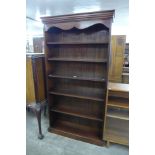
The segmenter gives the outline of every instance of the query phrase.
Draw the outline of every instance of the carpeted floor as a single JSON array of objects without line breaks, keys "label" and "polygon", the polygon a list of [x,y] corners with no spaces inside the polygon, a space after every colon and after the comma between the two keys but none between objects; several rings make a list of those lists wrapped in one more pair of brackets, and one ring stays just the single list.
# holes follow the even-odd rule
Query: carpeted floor
[{"label": "carpeted floor", "polygon": [[109,148],[105,147],[102,147],[87,143],[72,139],[58,135],[50,133],[47,131],[48,125],[48,118],[42,115],[42,129],[44,136],[45,136],[43,140],[39,140],[37,137],[38,131],[37,121],[36,118],[32,112],[27,112],[26,121],[27,125],[26,130],[26,151],[27,151],[26,155],[127,155],[129,154],[129,150],[128,147],[120,145],[115,144],[111,144]]}]

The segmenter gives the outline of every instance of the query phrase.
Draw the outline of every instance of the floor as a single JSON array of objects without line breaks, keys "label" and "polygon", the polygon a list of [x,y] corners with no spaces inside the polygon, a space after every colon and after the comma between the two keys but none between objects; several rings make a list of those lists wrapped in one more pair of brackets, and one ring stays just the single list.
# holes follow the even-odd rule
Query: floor
[{"label": "floor", "polygon": [[26,132],[26,155],[127,155],[129,154],[129,150],[128,147],[120,145],[115,144],[111,144],[109,148],[105,147],[102,147],[83,142],[72,139],[58,135],[50,133],[47,131],[48,125],[48,118],[42,115],[42,129],[44,136],[45,136],[43,140],[39,140],[37,137],[38,130],[37,121],[33,113],[31,112],[27,112],[26,123],[27,123]]}]

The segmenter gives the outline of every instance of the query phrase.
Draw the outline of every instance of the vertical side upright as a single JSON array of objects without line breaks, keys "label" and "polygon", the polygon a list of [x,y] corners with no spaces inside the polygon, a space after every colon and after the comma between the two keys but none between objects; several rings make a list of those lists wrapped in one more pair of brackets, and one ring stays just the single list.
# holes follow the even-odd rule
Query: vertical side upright
[{"label": "vertical side upright", "polygon": [[50,104],[49,105],[50,100],[48,92],[49,91],[48,84],[48,79],[49,69],[48,58],[48,54],[47,39],[47,34],[45,33],[47,33],[45,29],[45,24],[44,26],[44,46],[45,60],[45,72],[46,78],[45,83],[46,81],[46,87],[45,87],[47,94],[46,92],[47,96],[47,104],[48,108],[49,122],[49,128],[51,124],[51,119],[50,106],[49,108]]},{"label": "vertical side upright", "polygon": [[[111,26],[110,24],[109,31],[109,42],[108,49],[107,53],[108,51],[107,55],[108,59],[107,65],[107,69],[106,82],[106,89],[105,98],[105,102],[104,117],[104,121],[103,124],[104,122],[103,127],[103,137],[102,137],[104,141],[104,135],[106,120],[107,107],[108,97],[108,88],[109,74],[109,68],[111,61]],[[112,23],[112,18],[111,20],[111,25]]]}]

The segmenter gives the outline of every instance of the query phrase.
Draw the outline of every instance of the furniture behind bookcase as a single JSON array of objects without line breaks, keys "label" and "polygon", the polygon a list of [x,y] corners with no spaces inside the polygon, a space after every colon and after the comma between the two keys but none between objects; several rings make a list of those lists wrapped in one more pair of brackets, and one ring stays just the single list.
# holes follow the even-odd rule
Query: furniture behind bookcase
[{"label": "furniture behind bookcase", "polygon": [[44,115],[46,115],[46,111],[47,103],[46,98],[47,100],[46,90],[45,68],[45,58],[44,54],[37,54],[31,53],[33,54],[27,54],[26,57],[26,107],[28,111],[32,110],[35,114],[37,118],[39,130],[38,138],[41,139],[44,137],[41,130],[41,110],[44,109]]},{"label": "furniture behind bookcase", "polygon": [[124,35],[112,35],[111,48],[110,66],[109,71],[109,81],[112,82],[121,83],[122,81],[123,64],[124,62],[124,54],[125,48],[126,36]]},{"label": "furniture behind bookcase", "polygon": [[128,84],[129,82],[129,43],[126,43],[125,47],[124,58],[123,66],[122,79],[122,83],[124,83]]},{"label": "furniture behind bookcase", "polygon": [[108,95],[106,107],[105,127],[104,132],[104,139],[105,141],[106,139],[108,146],[110,142],[112,142],[125,145],[129,145],[129,91],[128,84],[118,83],[109,83],[108,86]]}]

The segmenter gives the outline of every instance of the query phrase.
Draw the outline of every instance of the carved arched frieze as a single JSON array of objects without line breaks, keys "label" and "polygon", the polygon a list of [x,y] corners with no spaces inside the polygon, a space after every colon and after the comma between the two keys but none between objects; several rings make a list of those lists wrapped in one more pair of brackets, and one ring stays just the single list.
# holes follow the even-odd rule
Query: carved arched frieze
[{"label": "carved arched frieze", "polygon": [[55,27],[63,30],[69,30],[73,28],[81,29],[79,30],[84,29],[90,27],[96,24],[101,24],[108,28],[110,27],[111,23],[111,21],[107,20],[94,20],[92,21],[88,21],[72,22],[58,23],[52,24],[54,23],[47,23],[45,26],[45,31],[47,31],[51,28]]}]

